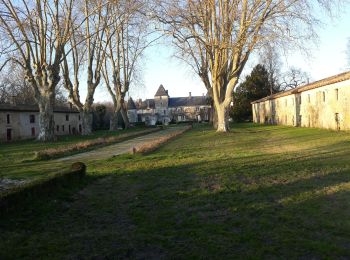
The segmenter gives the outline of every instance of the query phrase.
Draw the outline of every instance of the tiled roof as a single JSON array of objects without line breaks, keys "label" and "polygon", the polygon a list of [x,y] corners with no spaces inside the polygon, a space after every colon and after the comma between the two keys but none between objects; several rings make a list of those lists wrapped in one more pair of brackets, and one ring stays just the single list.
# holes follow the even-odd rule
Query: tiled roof
[{"label": "tiled roof", "polygon": [[274,94],[275,95],[268,96],[264,98],[251,102],[251,104],[262,102],[269,100],[270,100],[281,97],[299,93],[309,90],[329,85],[348,80],[350,80],[350,72],[346,72],[340,74],[323,79],[297,88],[282,92]]},{"label": "tiled roof", "polygon": [[[39,110],[38,105],[34,105],[14,104],[7,104],[3,103],[1,104],[0,105],[0,111],[9,111],[28,112],[39,112]],[[69,113],[79,113],[77,109],[63,106],[55,106],[54,108],[54,112]]]},{"label": "tiled roof", "polygon": [[190,106],[201,106],[208,105],[207,100],[205,96],[192,96],[190,97],[181,97],[169,98],[169,107]]},{"label": "tiled roof", "polygon": [[165,89],[163,85],[160,85],[155,95],[156,96],[168,96],[168,91],[166,90]]}]

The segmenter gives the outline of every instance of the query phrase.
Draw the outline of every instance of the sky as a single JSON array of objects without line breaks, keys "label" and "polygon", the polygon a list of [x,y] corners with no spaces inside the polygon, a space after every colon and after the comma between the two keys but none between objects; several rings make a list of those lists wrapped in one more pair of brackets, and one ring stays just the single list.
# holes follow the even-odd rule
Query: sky
[{"label": "sky", "polygon": [[[316,46],[310,46],[310,57],[297,52],[290,53],[287,57],[280,57],[284,64],[282,71],[290,67],[299,68],[310,76],[310,81],[316,81],[345,71],[350,69],[347,65],[346,54],[347,39],[350,38],[350,3],[347,8],[343,8],[340,15],[333,19],[324,16],[322,19],[323,26],[317,30],[319,37],[318,42]],[[188,96],[190,91],[193,96],[198,96],[206,94],[206,89],[201,81],[185,63],[173,57],[173,48],[168,44],[159,44],[150,48],[145,52],[142,69],[141,83],[131,89],[129,94],[134,100],[139,98],[143,99],[152,98],[160,85],[161,83],[168,90],[170,97],[175,97]],[[96,91],[95,101],[99,102],[110,101],[109,95],[104,86],[100,85]],[[253,56],[250,62],[246,66],[243,76],[249,73],[256,64]]]}]

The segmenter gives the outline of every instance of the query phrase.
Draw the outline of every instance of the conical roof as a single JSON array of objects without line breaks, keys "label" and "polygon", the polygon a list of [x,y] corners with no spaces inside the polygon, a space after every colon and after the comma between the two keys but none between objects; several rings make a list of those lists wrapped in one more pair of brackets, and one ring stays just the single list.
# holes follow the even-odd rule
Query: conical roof
[{"label": "conical roof", "polygon": [[136,106],[132,98],[130,97],[127,103],[127,109],[130,110],[136,109]]},{"label": "conical roof", "polygon": [[168,93],[165,89],[163,85],[160,85],[155,95],[156,96],[168,96]]}]

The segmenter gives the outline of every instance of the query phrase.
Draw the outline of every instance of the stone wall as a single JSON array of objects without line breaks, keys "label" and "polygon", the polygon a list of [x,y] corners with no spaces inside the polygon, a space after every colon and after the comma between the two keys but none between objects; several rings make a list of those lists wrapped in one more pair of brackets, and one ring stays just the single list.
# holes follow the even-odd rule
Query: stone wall
[{"label": "stone wall", "polygon": [[340,81],[330,84],[322,85],[312,88],[306,86],[296,90],[280,94],[256,101],[252,103],[253,115],[253,121],[256,123],[277,124],[293,126],[310,127],[322,128],[338,130],[350,130],[350,79]]},{"label": "stone wall", "polygon": [[[7,141],[8,130],[11,132],[11,140],[28,139],[37,137],[39,132],[39,112],[15,111],[0,111],[0,141]],[[79,134],[79,132],[81,121],[79,113],[72,113],[54,112],[55,130],[55,134],[58,135]],[[9,116],[10,122],[7,122],[7,117]]]}]

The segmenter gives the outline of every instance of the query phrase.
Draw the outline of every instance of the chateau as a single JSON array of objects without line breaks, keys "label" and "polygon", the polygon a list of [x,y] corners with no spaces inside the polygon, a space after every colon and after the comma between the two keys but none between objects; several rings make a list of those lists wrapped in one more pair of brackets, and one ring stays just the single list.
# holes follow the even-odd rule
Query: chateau
[{"label": "chateau", "polygon": [[310,127],[323,128],[337,130],[350,130],[350,72],[339,74],[298,88],[275,94],[252,102],[253,120],[256,123],[277,124],[301,127]]},{"label": "chateau", "polygon": [[[39,110],[37,105],[26,105],[4,104],[0,104],[0,141],[7,141],[32,138],[36,138],[39,133]],[[55,134],[60,135],[75,134],[81,132],[81,119],[78,111],[67,107],[55,107],[54,110]]]},{"label": "chateau", "polygon": [[170,97],[167,90],[165,90],[164,86],[160,84],[160,86],[155,94],[154,99],[139,100],[135,102],[130,98],[127,105],[128,112],[128,116],[130,123],[145,122],[146,125],[154,125],[158,123],[167,125],[171,122],[178,122],[195,121],[200,122],[209,120],[211,107],[209,104],[206,96],[192,96],[190,91],[188,97]]}]

